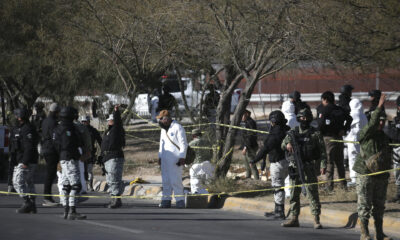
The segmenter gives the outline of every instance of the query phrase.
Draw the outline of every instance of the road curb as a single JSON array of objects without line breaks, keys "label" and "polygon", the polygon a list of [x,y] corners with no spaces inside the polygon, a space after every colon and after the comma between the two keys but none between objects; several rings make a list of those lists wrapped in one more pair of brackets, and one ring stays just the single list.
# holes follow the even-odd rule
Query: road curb
[{"label": "road curb", "polygon": [[[260,215],[264,216],[264,212],[270,212],[274,210],[274,203],[242,198],[233,197],[229,197],[224,200],[222,210],[247,212],[253,214]],[[327,209],[322,207],[321,212],[321,224],[323,225],[347,228],[355,228],[359,230],[358,217],[356,212]],[[400,218],[388,217],[384,217],[383,227],[385,232],[400,238]],[[314,218],[309,207],[307,206],[301,208],[301,212],[299,217],[301,221],[313,222]],[[372,218],[371,219],[369,225],[370,230],[374,230],[374,224]]]}]

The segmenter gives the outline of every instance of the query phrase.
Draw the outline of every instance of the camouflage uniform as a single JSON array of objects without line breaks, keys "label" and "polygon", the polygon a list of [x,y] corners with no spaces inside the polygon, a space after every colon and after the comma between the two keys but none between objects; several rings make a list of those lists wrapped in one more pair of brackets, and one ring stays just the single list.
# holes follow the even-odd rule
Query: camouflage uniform
[{"label": "camouflage uniform", "polygon": [[[309,184],[318,182],[318,177],[320,168],[326,168],[326,154],[324,142],[322,137],[318,131],[315,131],[311,127],[304,130],[300,127],[295,128],[290,131],[294,131],[298,128],[298,133],[304,136],[307,136],[308,131],[313,131],[315,132],[311,133],[310,140],[306,137],[299,137],[298,142],[303,141],[306,146],[310,146],[313,152],[317,152],[316,156],[319,155],[319,159],[308,159],[304,158],[302,159],[304,172],[305,183]],[[319,216],[321,212],[321,205],[319,199],[318,188],[318,184],[314,184],[305,186],[310,203],[311,213],[315,216]],[[290,210],[293,216],[298,216],[300,213],[300,201],[301,187],[291,187],[290,204]],[[293,178],[292,176],[290,179],[290,186],[298,185],[302,184],[300,178],[298,174]],[[288,134],[282,142],[282,149],[286,150],[287,144],[291,142],[291,138]],[[292,169],[296,167],[292,162],[289,165]]]},{"label": "camouflage uniform", "polygon": [[390,169],[391,161],[391,151],[389,147],[389,139],[384,132],[378,129],[381,113],[381,108],[377,108],[372,112],[370,122],[361,130],[360,135],[361,153],[357,158],[353,168],[354,171],[358,173],[357,186],[358,201],[357,204],[358,215],[361,223],[362,237],[369,235],[368,228],[368,223],[371,213],[374,218],[376,231],[377,235],[377,239],[383,239],[383,232],[382,227],[386,196],[388,183],[389,173],[386,173],[373,176],[364,176],[372,172],[367,167],[366,161],[379,152],[383,152],[381,159],[383,160],[380,165],[381,170]]},{"label": "camouflage uniform", "polygon": [[106,181],[109,186],[110,190],[110,194],[114,196],[119,196],[122,194],[123,190],[123,185],[122,178],[124,162],[124,158],[116,158],[106,161],[104,164],[107,173],[106,176]]},{"label": "camouflage uniform", "polygon": [[26,197],[25,193],[37,193],[35,192],[34,179],[34,175],[35,169],[37,164],[29,164],[26,168],[22,168],[22,163],[21,163],[14,167],[13,178],[13,182],[15,190],[19,193],[21,197]]},{"label": "camouflage uniform", "polygon": [[[79,160],[75,160],[71,159],[73,160],[61,160],[60,162],[62,170],[62,175],[63,183],[62,181],[63,186],[74,186],[79,185],[81,184],[80,179]],[[75,196],[79,195],[79,193],[76,189],[72,188],[69,193],[65,188],[64,190],[64,195],[66,199],[65,202],[66,206],[71,206],[69,207],[75,206]]]},{"label": "camouflage uniform", "polygon": [[[206,149],[202,149],[194,148],[196,155],[193,164],[190,169],[190,173],[191,193],[208,193],[202,185],[206,181],[212,178],[213,174],[214,168],[210,162],[212,158],[212,150]],[[198,137],[191,141],[189,144],[190,147],[210,147],[210,143],[203,137]]]}]

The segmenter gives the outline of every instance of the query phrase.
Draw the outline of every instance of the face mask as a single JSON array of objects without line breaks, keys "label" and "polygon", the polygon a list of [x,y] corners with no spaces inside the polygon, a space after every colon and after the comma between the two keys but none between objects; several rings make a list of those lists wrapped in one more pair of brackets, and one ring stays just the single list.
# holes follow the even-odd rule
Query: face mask
[{"label": "face mask", "polygon": [[310,122],[308,121],[299,121],[300,125],[301,128],[304,129],[308,129],[310,126]]},{"label": "face mask", "polygon": [[169,126],[165,125],[163,122],[159,121],[159,126],[164,129],[167,130],[168,130]]}]

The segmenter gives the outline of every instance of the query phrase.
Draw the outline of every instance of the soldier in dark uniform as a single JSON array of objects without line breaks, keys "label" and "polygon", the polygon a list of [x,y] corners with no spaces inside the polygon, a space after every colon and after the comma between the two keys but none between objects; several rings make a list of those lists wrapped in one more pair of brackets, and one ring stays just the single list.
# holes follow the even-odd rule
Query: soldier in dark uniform
[{"label": "soldier in dark uniform", "polygon": [[119,106],[115,106],[113,114],[110,115],[108,119],[108,129],[105,131],[101,146],[101,150],[102,160],[104,164],[106,171],[106,179],[107,183],[110,188],[110,193],[112,197],[110,204],[109,203],[108,208],[118,208],[122,206],[121,198],[120,197],[122,193],[123,189],[122,175],[123,171],[124,161],[124,154],[123,149],[125,146],[125,132],[122,124],[121,115],[119,110]]},{"label": "soldier in dark uniform", "polygon": [[215,122],[216,120],[216,110],[220,99],[220,95],[219,94],[215,89],[215,88],[214,84],[210,84],[208,87],[209,92],[205,97],[203,109],[203,112],[205,112],[209,122]]},{"label": "soldier in dark uniform", "polygon": [[351,85],[343,85],[340,90],[339,100],[338,105],[348,112],[349,114],[350,112],[350,108],[349,104],[351,100],[352,94],[352,90],[355,88]]},{"label": "soldier in dark uniform", "polygon": [[[58,118],[59,108],[57,103],[51,103],[49,110],[49,114],[47,118],[43,120],[42,127],[42,132],[41,139],[42,151],[41,153],[44,158],[46,162],[46,176],[44,186],[44,194],[51,194],[52,185],[56,177],[57,169],[57,165],[59,161],[59,155],[54,147],[53,140],[53,133],[58,124]],[[44,196],[43,206],[56,206],[58,205],[51,196]]]},{"label": "soldier in dark uniform", "polygon": [[[256,165],[254,164],[250,166],[249,162],[251,162],[255,157],[257,153],[258,148],[257,137],[257,133],[255,132],[243,130],[242,146],[243,148],[242,152],[245,157],[246,177],[247,178],[251,178],[251,175],[253,175],[255,179],[259,180],[259,175],[258,170]],[[257,128],[256,122],[251,118],[251,112],[247,110],[246,109],[243,115],[242,120],[245,124],[245,128],[249,129],[256,130]]]},{"label": "soldier in dark uniform", "polygon": [[[335,142],[335,140],[343,140],[343,136],[350,128],[352,121],[351,116],[344,110],[340,107],[334,104],[335,103],[334,94],[329,91],[325,91],[321,96],[321,101],[323,106],[319,114],[318,119],[319,129],[324,139],[326,149],[327,161],[327,180],[329,181],[327,189],[332,192],[334,185],[333,179],[334,173],[334,166],[336,165],[338,173],[340,179],[345,179],[345,170],[343,162],[344,158],[343,154],[344,144],[341,142]],[[347,188],[346,179],[341,182],[343,188]]]},{"label": "soldier in dark uniform", "polygon": [[[386,133],[389,137],[392,143],[399,144],[400,144],[400,96],[396,99],[397,111],[396,117],[393,120],[389,125],[388,131]],[[389,200],[391,201],[389,202],[395,202],[400,203],[400,169],[399,171],[400,165],[400,146],[394,146],[393,149],[393,165],[394,169],[396,169],[394,173],[395,180],[395,184],[397,189],[397,192],[394,198]]]},{"label": "soldier in dark uniform", "polygon": [[34,115],[32,115],[32,123],[35,127],[40,137],[42,130],[42,123],[45,118],[46,118],[46,114],[44,110],[44,106],[43,102],[37,102],[35,105],[36,114]]},{"label": "soldier in dark uniform", "polygon": [[87,175],[88,185],[88,190],[90,191],[94,191],[93,188],[93,164],[95,164],[96,160],[96,155],[97,149],[95,143],[96,145],[96,141],[100,147],[101,146],[102,140],[101,136],[97,129],[90,125],[90,118],[91,117],[87,116],[81,119],[82,124],[86,126],[90,134],[92,147],[91,158],[86,162],[85,163],[85,178]]},{"label": "soldier in dark uniform", "polygon": [[306,108],[310,109],[310,107],[307,103],[302,101],[300,92],[296,91],[295,91],[291,93],[290,92],[289,97],[290,101],[295,105],[295,114],[297,115],[298,112],[303,109]]},{"label": "soldier in dark uniform", "polygon": [[83,152],[83,145],[80,135],[73,122],[74,116],[74,109],[71,107],[63,107],[60,111],[59,115],[61,122],[54,130],[53,139],[55,148],[59,155],[60,163],[62,171],[62,176],[63,194],[66,199],[63,203],[64,205],[64,219],[75,220],[86,219],[86,216],[76,212],[76,197],[81,191],[82,187],[80,179],[79,160]]},{"label": "soldier in dark uniform", "polygon": [[270,113],[269,118],[271,122],[271,128],[268,135],[265,140],[263,146],[257,154],[255,158],[249,163],[253,164],[265,158],[267,154],[269,154],[271,181],[272,187],[276,188],[274,193],[275,209],[274,214],[274,218],[279,219],[285,219],[284,208],[285,192],[283,188],[285,184],[285,179],[288,175],[288,161],[286,160],[284,151],[281,148],[281,144],[286,135],[286,132],[291,128],[286,125],[287,121],[284,115],[281,111],[277,110]]},{"label": "soldier in dark uniform", "polygon": [[35,169],[38,162],[38,153],[37,149],[38,141],[38,135],[34,125],[29,122],[29,112],[26,108],[15,109],[15,115],[18,121],[18,127],[14,129],[11,137],[14,153],[15,151],[16,163],[17,164],[14,168],[13,181],[16,190],[24,200],[23,205],[15,212],[20,213],[36,213],[35,197],[27,193],[35,193],[34,180],[33,178]]}]

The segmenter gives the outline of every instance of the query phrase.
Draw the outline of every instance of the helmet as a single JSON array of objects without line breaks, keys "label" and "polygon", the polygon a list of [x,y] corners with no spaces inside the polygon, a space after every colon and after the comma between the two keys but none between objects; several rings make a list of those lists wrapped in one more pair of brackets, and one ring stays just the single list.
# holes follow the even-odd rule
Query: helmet
[{"label": "helmet", "polygon": [[342,94],[346,94],[350,95],[352,91],[354,88],[352,85],[346,84],[347,85],[343,85],[340,90],[340,91]]},{"label": "helmet", "polygon": [[296,101],[300,99],[301,97],[301,96],[300,92],[296,91],[293,92],[289,94],[289,98],[291,98],[295,100]]},{"label": "helmet", "polygon": [[379,99],[381,96],[381,91],[379,90],[370,90],[368,93],[368,94],[370,97],[374,97],[375,99]]},{"label": "helmet", "polygon": [[400,106],[400,96],[398,96],[398,99],[397,97],[396,102],[397,106]]},{"label": "helmet", "polygon": [[298,112],[297,117],[298,122],[300,118],[301,117],[306,117],[307,121],[311,122],[313,120],[313,116],[311,110],[307,108],[303,108],[305,109],[302,109]]},{"label": "helmet", "polygon": [[269,116],[269,120],[273,123],[275,123],[277,125],[285,125],[287,121],[285,118],[284,114],[280,111],[278,110],[274,110],[276,111],[272,111]]},{"label": "helmet", "polygon": [[27,119],[28,119],[30,114],[28,110],[25,108],[19,108],[14,110],[14,114],[16,118]]},{"label": "helmet", "polygon": [[74,108],[68,106],[66,107],[62,107],[59,113],[59,117],[61,118],[72,119],[74,118]]}]

